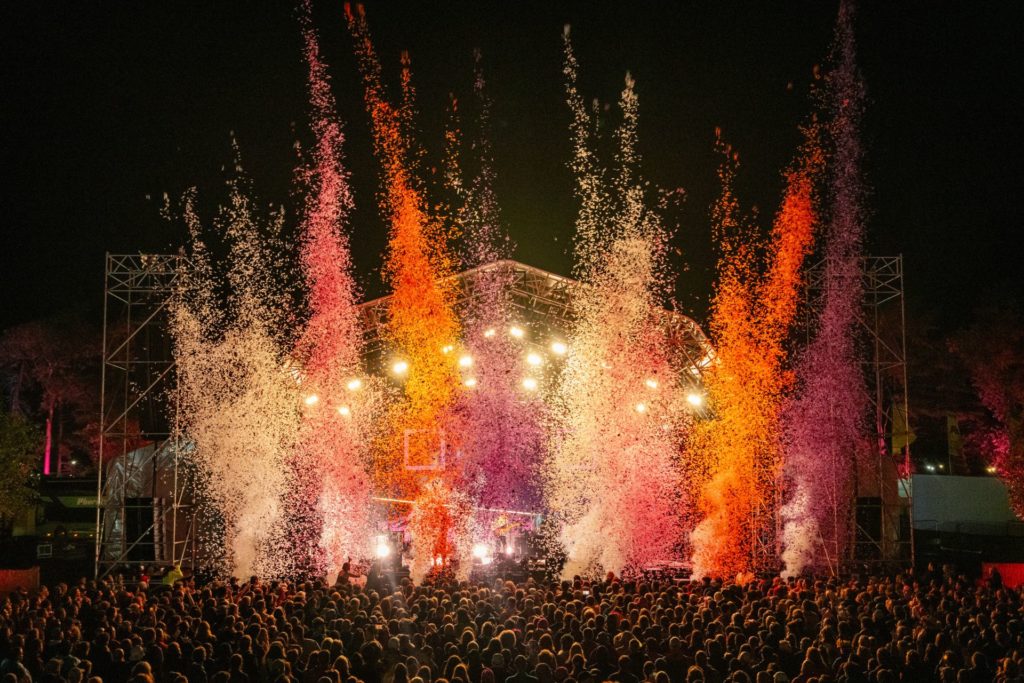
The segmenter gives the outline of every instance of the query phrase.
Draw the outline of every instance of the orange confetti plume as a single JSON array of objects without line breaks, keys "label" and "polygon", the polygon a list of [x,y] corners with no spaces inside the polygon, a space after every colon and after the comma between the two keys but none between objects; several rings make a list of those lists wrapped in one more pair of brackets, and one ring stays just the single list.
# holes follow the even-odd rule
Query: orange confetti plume
[{"label": "orange confetti plume", "polygon": [[[817,218],[814,193],[824,160],[819,142],[816,123],[804,129],[805,140],[795,163],[785,172],[786,190],[767,245],[759,244],[742,212],[732,187],[739,159],[719,138],[717,148],[725,156],[719,171],[723,191],[712,213],[722,253],[710,327],[716,345],[717,361],[705,374],[705,385],[714,417],[695,426],[688,446],[693,463],[692,478],[701,491],[698,507],[702,518],[692,534],[694,571],[699,575],[712,574],[731,578],[756,567],[759,557],[774,555],[774,525],[780,453],[779,442],[781,401],[792,384],[792,374],[787,368],[785,343],[796,314],[803,262],[812,247]],[[770,257],[765,273],[760,272],[757,256],[766,245]]]},{"label": "orange confetti plume", "polygon": [[441,349],[458,341],[460,326],[453,308],[452,280],[445,278],[454,270],[448,248],[449,236],[428,213],[422,187],[411,170],[415,163],[409,137],[413,92],[407,54],[402,59],[402,104],[397,108],[387,101],[381,79],[381,67],[370,39],[363,7],[344,7],[363,77],[366,104],[372,123],[376,155],[383,167],[384,185],[382,207],[391,224],[384,273],[392,289],[386,337],[394,357],[409,364],[404,384],[404,399],[390,411],[388,435],[377,448],[374,470],[377,486],[400,496],[415,496],[422,484],[421,478],[405,465],[425,466],[437,460],[437,439],[416,437],[442,429],[457,389],[458,375],[454,355],[441,353]]}]

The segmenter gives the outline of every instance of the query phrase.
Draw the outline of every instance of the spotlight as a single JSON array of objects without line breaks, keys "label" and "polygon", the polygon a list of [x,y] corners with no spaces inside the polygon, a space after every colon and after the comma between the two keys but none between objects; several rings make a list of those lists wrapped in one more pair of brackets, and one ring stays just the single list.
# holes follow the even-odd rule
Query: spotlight
[{"label": "spotlight", "polygon": [[494,337],[497,331],[493,328],[488,328],[490,329],[485,330],[483,334],[484,337],[489,338]]},{"label": "spotlight", "polygon": [[305,405],[310,406],[316,405],[320,399],[316,394],[312,394],[305,397],[304,400]]},{"label": "spotlight", "polygon": [[347,406],[343,405],[338,408],[338,413],[343,416],[347,417],[351,415],[351,409]]},{"label": "spotlight", "polygon": [[543,359],[539,354],[530,352],[526,358],[528,364],[532,366],[539,366],[543,363]]},{"label": "spotlight", "polygon": [[657,379],[649,378],[645,382],[646,386],[651,389],[657,389],[658,385]]},{"label": "spotlight", "polygon": [[998,469],[994,466],[990,466],[986,467],[986,472],[989,474],[995,474],[997,470]]},{"label": "spotlight", "polygon": [[476,386],[478,382],[475,378],[468,378],[463,381],[464,386],[469,387],[467,388],[472,388]]},{"label": "spotlight", "polygon": [[404,375],[408,370],[409,366],[406,361],[396,361],[392,366],[392,372],[397,375]]},{"label": "spotlight", "polygon": [[509,330],[509,334],[513,337],[517,339],[521,339],[525,336],[525,331],[520,327],[516,326],[512,326]]},{"label": "spotlight", "polygon": [[382,559],[387,558],[391,553],[391,548],[387,541],[386,536],[378,536],[376,540],[375,554],[377,558]]},{"label": "spotlight", "polygon": [[70,465],[75,466],[79,465],[77,459],[73,459],[70,461]]},{"label": "spotlight", "polygon": [[347,383],[348,390],[352,391],[356,391],[362,387],[362,380],[358,378],[354,378]]},{"label": "spotlight", "polygon": [[559,341],[554,341],[550,347],[552,352],[557,355],[561,356],[566,354],[568,349],[566,344]]},{"label": "spotlight", "polygon": [[447,345],[442,348],[442,353],[444,354],[448,354],[455,348],[451,345]]},{"label": "spotlight", "polygon": [[928,464],[925,466],[926,470],[930,472],[934,472],[936,468],[933,464]]},{"label": "spotlight", "polygon": [[436,556],[433,561],[434,566],[440,567],[443,566],[444,562],[443,558],[440,556]]},{"label": "spotlight", "polygon": [[475,544],[472,548],[472,554],[474,558],[482,560],[484,558],[488,555],[488,549],[486,545],[482,544]]},{"label": "spotlight", "polygon": [[940,464],[942,463],[938,464],[938,469],[943,470],[944,470],[944,464]]},{"label": "spotlight", "polygon": [[526,390],[533,391],[537,389],[538,383],[536,379],[531,377],[527,377],[522,380],[522,385]]},{"label": "spotlight", "polygon": [[642,403],[637,403],[634,408],[638,413],[644,413],[648,410],[646,404],[641,402]]},{"label": "spotlight", "polygon": [[692,392],[687,395],[686,399],[689,404],[695,407],[699,407],[703,405],[704,399],[702,395],[694,392]]},{"label": "spotlight", "polygon": [[511,557],[513,556],[515,552],[515,547],[511,544],[513,543],[510,543],[506,545],[505,552],[506,556]]},{"label": "spotlight", "polygon": [[467,368],[472,366],[473,362],[473,358],[468,355],[464,355],[459,358],[458,363],[460,367]]}]

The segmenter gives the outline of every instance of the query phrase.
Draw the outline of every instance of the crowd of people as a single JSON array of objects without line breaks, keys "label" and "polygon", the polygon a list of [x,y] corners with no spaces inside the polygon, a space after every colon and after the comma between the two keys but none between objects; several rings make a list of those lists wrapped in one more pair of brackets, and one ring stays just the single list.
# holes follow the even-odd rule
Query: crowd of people
[{"label": "crowd of people", "polygon": [[363,588],[348,581],[262,582],[212,581],[200,586],[190,577],[175,577],[175,585],[106,579],[11,593],[0,602],[0,682],[84,683],[279,683],[578,683],[607,681],[669,683],[776,682],[1024,681],[1024,618],[1021,589],[1005,589],[995,578],[982,582],[936,572],[868,577],[754,580],[743,585],[706,579],[692,582],[663,577],[514,583],[498,579],[483,583],[434,582],[415,586],[405,578],[392,590]]}]

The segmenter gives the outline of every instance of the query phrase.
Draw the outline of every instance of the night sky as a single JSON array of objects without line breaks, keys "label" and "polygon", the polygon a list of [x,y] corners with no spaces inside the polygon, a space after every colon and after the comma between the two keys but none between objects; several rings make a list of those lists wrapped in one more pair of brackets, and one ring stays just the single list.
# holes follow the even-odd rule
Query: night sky
[{"label": "night sky", "polygon": [[[177,251],[185,230],[158,217],[162,197],[195,185],[205,197],[221,197],[233,130],[262,201],[290,202],[296,140],[309,141],[304,66],[295,11],[287,2],[107,2],[7,2],[0,11],[3,82],[0,206],[3,234],[1,327],[75,307],[97,312],[102,302],[103,252]],[[680,277],[680,306],[702,320],[712,278],[708,207],[716,193],[713,129],[719,125],[742,155],[740,197],[770,220],[782,186],[779,173],[797,144],[796,126],[809,110],[807,95],[813,66],[823,61],[831,39],[836,4],[819,1],[767,3],[367,2],[368,20],[390,77],[396,74],[400,49],[411,51],[425,145],[436,150],[447,92],[468,96],[472,80],[472,49],[481,48],[494,106],[494,139],[500,203],[520,261],[567,275],[575,205],[561,70],[561,26],[571,22],[586,95],[615,103],[626,69],[637,78],[641,107],[641,144],[647,178],[662,187],[687,190],[675,244],[690,268]],[[995,288],[1020,288],[1021,125],[1024,3],[872,2],[862,4],[858,20],[860,61],[870,97],[864,137],[871,189],[870,253],[905,254],[910,315],[931,313],[953,326]],[[378,270],[386,232],[377,211],[378,166],[373,158],[360,82],[339,0],[316,0],[315,17],[347,136],[346,153],[357,205],[352,227],[359,279],[369,296],[382,292]]]}]

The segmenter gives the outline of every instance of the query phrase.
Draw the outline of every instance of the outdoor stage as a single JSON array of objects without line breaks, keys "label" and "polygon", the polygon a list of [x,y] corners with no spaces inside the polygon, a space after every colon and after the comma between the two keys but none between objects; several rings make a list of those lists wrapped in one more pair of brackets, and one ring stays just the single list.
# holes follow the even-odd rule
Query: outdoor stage
[{"label": "outdoor stage", "polygon": [[[107,320],[127,320],[130,327],[124,339],[107,330],[104,363],[103,473],[99,484],[100,508],[97,512],[97,573],[103,573],[116,566],[182,563],[198,567],[203,561],[201,514],[196,514],[189,446],[174,430],[173,413],[168,413],[167,390],[175,375],[167,322],[169,300],[189,262],[185,257],[168,255],[108,256]],[[524,332],[518,348],[524,357],[536,354],[554,360],[573,320],[573,300],[580,286],[576,281],[512,261],[499,261],[457,275],[457,311],[469,311],[483,279],[496,274],[503,279],[517,328]],[[909,537],[899,535],[900,519],[908,514],[908,498],[901,494],[896,460],[880,456],[878,470],[862,472],[858,484],[856,544],[847,561],[897,563],[910,560]],[[714,358],[714,350],[694,320],[666,310],[658,316],[665,329],[688,396],[702,396],[701,376]],[[392,371],[385,341],[389,299],[384,297],[358,306],[359,319],[365,340],[363,362],[369,373],[386,378]],[[872,301],[879,307],[902,305],[900,259],[865,260],[864,274],[871,287]],[[511,525],[522,540],[534,535],[548,510],[535,499],[514,507],[485,510],[494,518],[502,516],[523,522]],[[382,490],[375,497],[375,505],[386,511],[377,528],[383,533],[406,534],[412,499],[386,495]],[[778,546],[772,531],[777,521],[767,527],[758,567],[773,572],[778,565]],[[441,438],[437,440],[437,460],[417,466],[424,475],[462,456]],[[878,383],[886,398],[878,403],[881,428],[890,432],[893,385]],[[476,561],[493,553],[503,536],[480,532]],[[873,366],[876,377],[891,376],[903,359],[879,356]],[[540,546],[527,552],[525,540],[515,559],[535,565],[545,552]],[[694,419],[709,419],[708,408],[695,399],[686,404]],[[665,558],[676,571],[688,571],[689,563]],[[880,339],[877,350],[892,349],[891,338]],[[375,542],[366,549],[368,562],[377,550]],[[808,297],[814,295],[815,280],[811,279]]]}]

